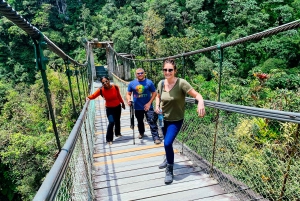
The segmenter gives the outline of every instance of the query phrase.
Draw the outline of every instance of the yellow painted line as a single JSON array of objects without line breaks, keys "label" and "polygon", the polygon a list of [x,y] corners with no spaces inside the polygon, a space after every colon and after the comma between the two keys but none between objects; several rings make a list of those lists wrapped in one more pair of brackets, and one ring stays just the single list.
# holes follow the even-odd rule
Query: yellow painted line
[{"label": "yellow painted line", "polygon": [[[129,127],[125,128],[121,128],[121,133],[125,131],[131,130],[133,130]],[[95,135],[104,134],[106,134],[106,130],[104,131],[100,131],[95,133]],[[145,128],[149,128],[149,125],[145,125]],[[136,128],[137,129],[137,126],[135,126]],[[138,130],[134,130],[137,131],[138,131]]]},{"label": "yellow painted line", "polygon": [[95,116],[96,119],[101,119],[107,116],[105,115],[101,115],[103,116]]},{"label": "yellow painted line", "polygon": [[[131,161],[138,160],[146,158],[148,158],[152,157],[165,155],[165,151],[161,152],[147,154],[135,156],[123,158],[111,160],[106,161],[102,162],[98,162],[94,163],[94,166],[99,166],[113,164],[126,162]],[[174,149],[174,153],[178,153],[178,150]]]},{"label": "yellow painted line", "polygon": [[113,155],[125,153],[137,151],[149,149],[161,147],[164,145],[162,143],[158,145],[152,145],[144,146],[128,149],[116,151],[104,153],[94,154],[93,157],[95,158],[100,157]]},{"label": "yellow painted line", "polygon": [[101,107],[98,106],[94,107],[97,109],[102,109],[106,107],[104,106],[99,106]]},{"label": "yellow painted line", "polygon": [[[106,131],[102,131],[94,133],[97,135],[102,134],[106,134]],[[129,128],[125,128],[121,129],[121,132],[124,131],[132,130],[130,127]],[[137,131],[136,129],[135,131]]]},{"label": "yellow painted line", "polygon": [[[100,118],[100,119],[105,117],[106,119],[106,115],[101,115],[103,116],[97,115],[95,116],[97,120],[98,119]],[[121,116],[126,115],[131,113],[129,112],[123,112],[122,111]]]}]

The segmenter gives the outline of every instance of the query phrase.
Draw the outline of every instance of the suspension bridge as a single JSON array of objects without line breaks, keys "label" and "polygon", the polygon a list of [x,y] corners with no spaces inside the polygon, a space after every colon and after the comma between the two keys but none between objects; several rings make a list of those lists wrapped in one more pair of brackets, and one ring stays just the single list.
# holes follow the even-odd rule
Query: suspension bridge
[{"label": "suspension bridge", "polygon": [[[76,76],[78,85],[80,78],[87,78],[81,83],[86,92],[91,93],[101,85],[97,82],[93,57],[93,48],[104,48],[107,53],[108,74],[118,86],[124,99],[129,81],[132,80],[130,70],[135,68],[134,63],[139,62],[151,72],[155,71],[154,64],[160,62],[166,58],[136,60],[130,55],[118,53],[114,50],[111,41],[100,42],[96,40],[83,42],[87,53],[86,63],[79,63],[69,56],[36,28],[29,23],[5,2],[0,0],[0,13],[26,32],[33,40],[37,66],[42,76],[54,133],[59,151],[57,158],[34,198],[35,201],[50,200],[206,200],[234,201],[239,200],[280,200],[300,201],[299,158],[300,157],[299,134],[300,113],[272,110],[224,103],[220,101],[221,86],[222,80],[219,76],[218,101],[205,100],[207,114],[205,118],[199,119],[194,111],[195,99],[186,97],[186,113],[184,123],[178,137],[174,144],[175,158],[174,182],[170,185],[165,185],[163,181],[164,171],[157,168],[162,161],[164,153],[163,145],[154,144],[148,128],[145,139],[137,139],[137,128],[130,128],[129,113],[129,107],[122,111],[121,122],[121,132],[123,136],[115,139],[112,145],[106,144],[104,136],[107,124],[105,112],[104,100],[100,97],[95,100],[83,103],[85,92],[80,95],[82,108],[75,124],[66,142],[61,146],[50,98],[46,71],[47,67],[47,59],[42,52],[46,47],[64,60],[67,67],[67,77]],[[287,145],[281,153],[277,148],[276,143],[261,146],[252,150],[245,144],[244,148],[237,145],[236,141],[243,141],[242,132],[251,131],[250,122],[257,121],[262,119],[267,121],[283,133],[282,125],[289,126],[293,141]],[[182,60],[184,70],[186,57],[206,52],[217,51],[219,56],[220,72],[222,75],[223,50],[229,47],[246,42],[257,41],[279,33],[300,27],[300,20],[292,22],[229,42],[177,55],[167,57]],[[71,72],[70,65],[77,69],[87,69]],[[73,89],[69,79],[71,95]],[[260,132],[260,128],[256,128],[255,132]],[[260,160],[256,160],[259,152]],[[74,100],[72,96],[74,110],[75,112]],[[121,59],[122,65],[118,64]]]}]

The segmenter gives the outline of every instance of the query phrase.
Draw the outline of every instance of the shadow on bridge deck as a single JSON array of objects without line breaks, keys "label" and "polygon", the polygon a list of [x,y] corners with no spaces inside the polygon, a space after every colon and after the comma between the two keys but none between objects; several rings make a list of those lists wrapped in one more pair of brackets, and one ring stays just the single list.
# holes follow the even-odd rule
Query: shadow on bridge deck
[{"label": "shadow on bridge deck", "polygon": [[104,100],[99,96],[96,100],[96,113],[95,124],[96,130],[95,137],[94,160],[94,173],[93,175],[94,189],[96,200],[107,200],[116,201],[139,200],[171,201],[180,200],[227,201],[233,201],[237,200],[232,194],[226,194],[218,184],[218,182],[202,171],[199,167],[194,167],[191,161],[176,150],[174,170],[174,182],[170,185],[165,185],[164,180],[165,172],[157,167],[162,161],[164,153],[163,144],[159,145],[154,145],[148,125],[146,125],[146,131],[144,139],[137,139],[138,131],[135,125],[135,146],[133,143],[133,132],[130,128],[130,114],[128,105],[125,110],[122,110],[121,123],[121,132],[123,136],[115,139],[112,145],[106,144],[105,136],[106,132],[107,120],[105,112]]}]

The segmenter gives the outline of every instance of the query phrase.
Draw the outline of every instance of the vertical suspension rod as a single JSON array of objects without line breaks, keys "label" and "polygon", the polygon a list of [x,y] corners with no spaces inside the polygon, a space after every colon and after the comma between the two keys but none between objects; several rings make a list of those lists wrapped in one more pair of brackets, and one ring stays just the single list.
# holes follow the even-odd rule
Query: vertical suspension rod
[{"label": "vertical suspension rod", "polygon": [[65,60],[66,72],[66,74],[68,78],[69,88],[71,96],[73,108],[73,113],[74,117],[77,117],[76,107],[75,106],[74,97],[73,93],[72,86],[71,78],[70,78],[72,74],[72,72],[69,67],[69,61],[67,60]]},{"label": "vertical suspension rod", "polygon": [[[211,172],[211,177],[213,174],[213,170],[215,157],[216,153],[216,149],[217,135],[218,131],[219,115],[219,109],[217,109],[216,114],[215,132],[214,136],[213,147],[212,159]],[[219,77],[218,98],[218,102],[220,102],[221,85],[222,77],[222,70],[223,54],[223,50],[220,44],[218,44],[217,47],[218,47],[219,59]]]},{"label": "vertical suspension rod", "polygon": [[59,152],[61,151],[61,147],[59,137],[57,128],[54,114],[49,91],[49,87],[46,72],[46,65],[47,59],[43,54],[43,46],[46,46],[46,44],[43,40],[43,36],[41,34],[39,41],[36,40],[32,38],[33,42],[34,42],[34,46],[36,61],[36,66],[38,70],[40,70],[43,82],[45,95],[46,95],[47,102],[49,110],[52,123],[53,130],[55,135],[57,145]]},{"label": "vertical suspension rod", "polygon": [[81,105],[82,108],[83,106],[83,104],[81,96],[80,84],[78,76],[79,74],[78,66],[75,65],[75,73],[77,84],[78,91]]}]

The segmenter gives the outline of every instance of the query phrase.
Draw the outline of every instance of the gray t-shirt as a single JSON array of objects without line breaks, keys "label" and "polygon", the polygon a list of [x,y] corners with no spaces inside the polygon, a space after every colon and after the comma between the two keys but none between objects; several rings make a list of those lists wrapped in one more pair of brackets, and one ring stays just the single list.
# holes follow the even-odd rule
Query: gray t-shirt
[{"label": "gray t-shirt", "polygon": [[178,121],[184,119],[185,103],[185,97],[188,92],[193,89],[191,85],[185,80],[180,78],[178,78],[173,88],[168,92],[165,91],[165,89],[161,90],[161,80],[158,84],[157,91],[160,94],[161,98],[161,107],[164,115],[164,119],[168,121]]}]

